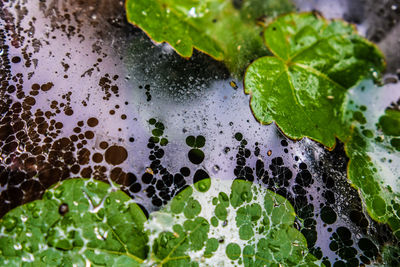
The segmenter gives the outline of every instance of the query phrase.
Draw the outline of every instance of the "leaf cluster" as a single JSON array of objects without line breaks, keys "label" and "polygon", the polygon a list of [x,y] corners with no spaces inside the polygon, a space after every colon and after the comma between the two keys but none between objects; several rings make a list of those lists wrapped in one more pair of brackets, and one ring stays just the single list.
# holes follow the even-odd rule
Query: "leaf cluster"
[{"label": "leaf cluster", "polygon": [[287,266],[316,266],[318,262],[307,250],[305,238],[293,226],[295,215],[293,208],[284,198],[259,186],[241,180],[225,181],[205,179],[179,193],[168,205],[158,212],[152,213],[148,221],[140,208],[126,194],[103,182],[84,179],[68,179],[56,185],[46,192],[42,200],[38,200],[18,207],[6,214],[0,221],[0,266],[87,266],[88,263],[105,266],[196,266],[223,261],[250,266],[259,266],[264,264],[283,263]]}]

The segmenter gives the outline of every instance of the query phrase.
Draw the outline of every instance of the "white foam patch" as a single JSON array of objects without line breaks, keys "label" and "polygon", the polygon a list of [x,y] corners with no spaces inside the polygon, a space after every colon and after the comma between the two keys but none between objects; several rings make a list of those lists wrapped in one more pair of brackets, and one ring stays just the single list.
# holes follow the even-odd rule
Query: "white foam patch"
[{"label": "white foam patch", "polygon": [[[257,244],[259,239],[267,237],[268,231],[259,235],[256,230],[254,236],[247,240],[241,240],[239,233],[239,228],[236,223],[237,211],[242,207],[254,204],[258,204],[261,208],[263,215],[265,212],[264,201],[265,197],[268,192],[265,188],[254,185],[252,187],[253,197],[251,201],[239,206],[238,208],[234,208],[230,204],[227,208],[226,226],[220,227],[225,222],[219,221],[218,227],[214,227],[211,223],[211,218],[215,216],[215,211],[216,205],[212,204],[214,198],[218,198],[219,194],[222,192],[229,196],[231,192],[232,181],[216,179],[212,179],[212,184],[207,192],[201,192],[193,188],[193,192],[191,196],[201,204],[201,211],[195,218],[202,217],[210,223],[210,229],[208,233],[208,239],[214,238],[218,240],[224,240],[219,245],[217,250],[213,252],[211,257],[204,257],[206,245],[201,249],[196,251],[186,251],[192,261],[196,262],[201,266],[231,266],[236,265],[241,266],[238,260],[232,260],[227,257],[226,250],[227,246],[231,243],[235,243],[239,245],[242,254],[245,246]],[[153,244],[162,232],[170,232],[174,233],[173,226],[177,224],[182,225],[187,219],[181,212],[178,216],[170,212],[171,204],[169,204],[161,211],[152,213],[149,220],[145,224],[145,229],[149,231],[149,244]],[[150,258],[145,262],[146,266],[152,266],[157,263],[156,259]],[[257,229],[261,227],[262,217],[253,225],[253,229]],[[272,220],[269,220],[269,226],[264,227],[268,230],[279,227],[279,225],[272,225]],[[296,241],[293,246],[299,245]],[[148,254],[152,256],[152,251]]]},{"label": "white foam patch", "polygon": [[[366,81],[357,86],[359,87],[363,86],[366,90],[361,93],[356,90],[350,91],[350,98],[357,104],[366,106],[367,108],[363,115],[367,118],[367,123],[364,125],[365,129],[375,130],[380,117],[384,114],[386,108],[392,104],[394,99],[400,99],[400,92],[398,84],[388,84],[382,87],[373,84],[372,81]],[[400,151],[393,151],[389,154],[387,147],[390,147],[390,137],[385,138],[382,134],[383,142],[380,143],[370,140],[367,153],[371,160],[377,168],[379,174],[375,176],[380,178],[380,182],[383,188],[390,186],[393,191],[400,192]]]}]

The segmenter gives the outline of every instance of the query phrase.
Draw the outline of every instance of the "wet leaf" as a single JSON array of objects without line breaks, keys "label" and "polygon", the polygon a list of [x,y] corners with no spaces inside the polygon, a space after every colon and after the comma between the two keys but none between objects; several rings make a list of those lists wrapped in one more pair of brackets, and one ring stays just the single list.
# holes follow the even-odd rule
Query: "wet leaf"
[{"label": "wet leaf", "polygon": [[152,213],[149,220],[144,227],[150,231],[149,239],[154,241],[151,250],[152,255],[150,263],[165,266],[199,266],[219,266],[224,264],[233,265],[237,264],[247,266],[271,266],[275,264],[285,266],[316,266],[320,264],[308,251],[305,238],[300,232],[293,227],[295,216],[294,209],[286,199],[262,187],[243,180],[223,181],[216,179],[207,179],[199,181],[195,186],[188,187],[180,193],[165,207],[161,211]]},{"label": "wet leaf", "polygon": [[294,139],[309,137],[329,147],[334,147],[336,136],[345,142],[350,132],[343,121],[343,106],[347,90],[356,84],[362,79],[369,76],[377,77],[384,67],[383,55],[375,46],[356,34],[355,28],[342,21],[328,21],[311,13],[302,14],[291,14],[280,17],[273,22],[269,24],[264,34],[266,45],[273,55],[258,59],[249,66],[245,75],[245,92],[251,95],[251,108],[256,118],[263,123],[269,124],[275,121],[284,133]]},{"label": "wet leaf", "polygon": [[192,56],[193,48],[206,53],[218,60],[224,60],[230,71],[240,75],[250,61],[266,54],[266,50],[263,44],[261,36],[262,29],[262,16],[272,16],[280,12],[288,12],[294,8],[290,0],[275,0],[269,1],[253,0],[233,5],[232,1],[216,0],[127,0],[126,5],[127,18],[129,22],[140,27],[156,42],[168,42],[183,58]]},{"label": "wet leaf", "polygon": [[87,266],[88,262],[94,265],[117,266],[139,266],[148,255],[147,237],[143,231],[143,223],[147,220],[141,209],[131,201],[131,198],[121,191],[116,191],[106,183],[82,179],[70,179],[57,184],[46,192],[42,199],[20,206],[9,212],[0,220],[0,266]]},{"label": "wet leaf", "polygon": [[[348,176],[351,181],[360,191],[362,198],[371,217],[377,221],[389,224],[396,236],[400,238],[400,150],[396,140],[400,140],[400,134],[399,130],[400,120],[400,111],[397,106],[382,107],[377,104],[384,102],[384,97],[396,95],[388,88],[383,87],[379,88],[369,82],[365,82],[360,86],[353,89],[352,102],[347,108],[350,112],[349,116],[353,118],[352,123],[355,128],[351,138],[350,142],[346,144],[346,151],[350,159],[348,170]],[[360,113],[366,119],[364,123],[354,119],[351,113]]]}]

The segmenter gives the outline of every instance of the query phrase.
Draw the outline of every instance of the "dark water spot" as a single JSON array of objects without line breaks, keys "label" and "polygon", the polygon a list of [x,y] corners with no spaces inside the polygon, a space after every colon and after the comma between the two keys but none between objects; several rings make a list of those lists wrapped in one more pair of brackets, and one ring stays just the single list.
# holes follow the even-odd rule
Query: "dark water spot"
[{"label": "dark water spot", "polygon": [[168,145],[169,141],[167,140],[169,139],[163,138],[160,139],[160,145],[162,146],[164,146]]},{"label": "dark water spot", "polygon": [[333,267],[347,267],[345,262],[340,260],[340,261],[335,262],[333,265]]},{"label": "dark water spot", "polygon": [[186,143],[189,147],[193,147],[195,146],[196,138],[193,136],[188,136],[186,139]]},{"label": "dark water spot", "polygon": [[359,112],[360,111],[355,111],[353,114],[353,120],[357,121],[361,124],[365,124],[367,122],[365,117],[364,117],[363,113]]},{"label": "dark water spot", "polygon": [[150,184],[153,179],[153,175],[147,172],[145,172],[142,176],[142,181],[146,184]]},{"label": "dark water spot", "polygon": [[330,204],[334,204],[335,202],[335,196],[333,192],[329,190],[328,190],[324,192],[323,195],[328,203]]},{"label": "dark water spot", "polygon": [[18,56],[14,56],[11,61],[13,62],[11,63],[20,63],[21,62],[21,58]]},{"label": "dark water spot", "polygon": [[196,171],[193,178],[193,183],[195,183],[201,180],[205,179],[210,178],[210,176],[207,172],[202,169],[200,169]]},{"label": "dark water spot", "polygon": [[32,97],[29,96],[25,98],[23,103],[27,105],[31,106],[35,105],[36,101],[36,100]]},{"label": "dark water spot", "polygon": [[73,174],[78,174],[80,170],[80,166],[78,164],[74,164],[76,165],[73,165],[70,169]]},{"label": "dark water spot", "polygon": [[74,112],[73,111],[71,108],[66,108],[64,111],[64,113],[68,116],[72,116]]},{"label": "dark water spot", "polygon": [[322,262],[325,266],[326,267],[331,267],[331,264],[329,260],[328,259],[324,259]]},{"label": "dark water spot", "polygon": [[187,167],[182,167],[180,170],[180,172],[183,176],[188,177],[190,174],[191,173],[189,168]]},{"label": "dark water spot", "polygon": [[160,207],[163,203],[161,199],[159,198],[153,198],[152,200],[152,204],[158,207]]},{"label": "dark water spot", "polygon": [[99,122],[97,118],[92,117],[88,119],[87,122],[88,126],[93,127],[97,126]]},{"label": "dark water spot", "polygon": [[81,128],[77,127],[76,127],[72,130],[76,133],[80,133],[81,132]]},{"label": "dark water spot", "polygon": [[156,122],[155,125],[156,128],[162,130],[166,129],[165,128],[164,124],[161,122]]},{"label": "dark water spot", "polygon": [[365,256],[371,259],[373,259],[378,254],[378,250],[376,246],[372,241],[367,238],[361,238],[358,243],[359,248],[363,251]]},{"label": "dark water spot", "polygon": [[42,186],[48,187],[60,181],[61,179],[61,171],[57,168],[45,168],[41,170],[38,175],[39,181],[44,185]]},{"label": "dark water spot", "polygon": [[102,149],[107,149],[108,145],[108,143],[104,141],[102,141],[101,143],[100,141],[99,147]]},{"label": "dark water spot", "polygon": [[241,141],[243,139],[243,135],[242,134],[238,132],[238,134],[237,132],[234,136],[237,141]]},{"label": "dark water spot", "polygon": [[194,137],[196,136],[188,136],[186,139],[186,144],[190,147],[196,148],[200,148],[204,147],[206,140],[204,136],[198,135],[200,136]]},{"label": "dark water spot", "polygon": [[196,138],[195,145],[197,148],[201,148],[204,147],[206,141],[205,137],[200,135],[201,136],[197,136]]},{"label": "dark water spot", "polygon": [[307,169],[307,165],[305,163],[301,163],[300,162],[299,167],[301,170],[306,170]]},{"label": "dark water spot", "polygon": [[158,137],[162,136],[164,132],[163,131],[162,129],[157,128],[152,130],[152,135]]},{"label": "dark water spot", "polygon": [[156,124],[157,120],[153,118],[150,118],[152,119],[148,119],[150,120],[148,121],[150,125],[152,125]]},{"label": "dark water spot", "polygon": [[84,148],[80,150],[79,149],[78,156],[78,163],[81,165],[85,165],[89,163],[90,159],[90,151],[88,149]]},{"label": "dark water spot", "polygon": [[232,0],[232,5],[233,5],[235,9],[241,9],[244,1],[242,0]]},{"label": "dark water spot", "polygon": [[131,192],[136,193],[140,192],[142,187],[141,186],[139,183],[134,183],[136,184],[131,185],[129,189]]},{"label": "dark water spot", "polygon": [[69,210],[68,204],[64,203],[59,206],[59,211],[60,215],[65,215]]},{"label": "dark water spot", "polygon": [[349,229],[345,227],[339,227],[336,232],[337,232],[337,233],[339,237],[342,241],[350,240],[351,238],[351,233]]},{"label": "dark water spot", "polygon": [[95,163],[99,163],[103,161],[103,155],[99,153],[94,153],[92,157],[92,159]]},{"label": "dark water spot", "polygon": [[321,217],[322,221],[328,224],[332,224],[336,221],[337,217],[337,215],[334,210],[331,207],[327,206],[326,206],[321,209]]},{"label": "dark water spot", "polygon": [[199,164],[203,162],[205,156],[203,151],[199,149],[191,149],[188,154],[188,157],[190,161],[194,164]]},{"label": "dark water spot", "polygon": [[308,246],[310,247],[314,246],[317,240],[317,231],[313,229],[302,229],[301,233],[303,234],[307,241]]},{"label": "dark water spot", "polygon": [[275,157],[277,158],[273,158],[271,161],[272,164],[270,165],[275,166],[279,166],[283,165],[283,159],[280,157]]},{"label": "dark water spot", "polygon": [[87,168],[83,168],[80,173],[83,178],[87,178],[91,177],[93,171],[92,171],[91,167],[85,167]]},{"label": "dark water spot", "polygon": [[368,220],[362,212],[358,210],[352,210],[350,213],[350,217],[351,221],[355,223],[358,226],[362,228],[367,228],[369,224]]},{"label": "dark water spot", "polygon": [[5,125],[1,127],[0,128],[0,140],[6,140],[12,133],[13,135],[13,129],[11,125],[7,124],[8,125]]},{"label": "dark water spot", "polygon": [[311,174],[308,170],[303,170],[297,174],[296,179],[296,183],[298,183],[300,185],[305,187],[309,187],[313,182],[313,180]]},{"label": "dark water spot", "polygon": [[94,137],[94,133],[91,131],[86,131],[84,134],[85,138],[90,140],[91,139],[95,138]]},{"label": "dark water spot", "polygon": [[122,163],[126,160],[128,155],[127,151],[124,147],[120,146],[115,146],[115,145],[108,148],[105,153],[105,159],[107,163],[114,165],[118,165]]},{"label": "dark water spot", "polygon": [[[126,173],[119,167],[115,167],[117,168],[113,168],[110,173],[110,178],[115,182],[122,185],[129,186],[136,181],[136,177],[128,177]],[[131,179],[133,180],[130,180]]]},{"label": "dark water spot", "polygon": [[41,90],[44,91],[48,91],[55,85],[51,82],[47,82],[49,83],[43,84],[41,86]]}]

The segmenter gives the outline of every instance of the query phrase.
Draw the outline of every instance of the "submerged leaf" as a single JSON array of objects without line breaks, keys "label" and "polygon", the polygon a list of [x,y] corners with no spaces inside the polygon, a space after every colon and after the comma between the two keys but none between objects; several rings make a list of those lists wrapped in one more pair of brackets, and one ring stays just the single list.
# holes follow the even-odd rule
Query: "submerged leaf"
[{"label": "submerged leaf", "polygon": [[[396,236],[400,239],[400,149],[398,141],[400,137],[399,127],[400,123],[400,110],[394,106],[385,108],[378,105],[388,95],[394,95],[390,88],[383,87],[379,88],[365,81],[362,86],[352,89],[352,101],[348,108],[350,117],[355,128],[350,141],[346,145],[346,151],[350,159],[348,170],[349,179],[359,189],[363,200],[371,217],[377,221],[389,224]],[[360,114],[355,117],[354,114]],[[360,120],[359,117],[364,118]]]},{"label": "submerged leaf", "polygon": [[236,74],[240,74],[250,61],[266,54],[266,49],[263,44],[261,36],[262,27],[257,21],[260,17],[274,15],[278,12],[288,12],[294,8],[290,0],[273,0],[269,1],[259,0],[246,1],[243,5],[232,5],[233,1],[217,0],[127,0],[126,5],[127,18],[129,22],[138,26],[142,29],[156,42],[168,42],[182,57],[191,57],[194,48],[208,54],[218,60],[223,60],[231,71]]},{"label": "submerged leaf", "polygon": [[288,266],[316,266],[319,262],[308,252],[305,237],[293,227],[295,215],[293,208],[286,199],[261,187],[243,180],[225,181],[205,179],[179,193],[162,211],[153,213],[151,220],[145,223],[146,218],[141,209],[124,193],[103,182],[84,179],[68,179],[56,185],[46,192],[42,200],[38,200],[19,207],[6,214],[0,221],[0,266],[85,266],[89,265],[104,266],[151,266],[155,263],[161,266],[203,265],[214,266],[230,261],[246,266],[259,266],[279,263]]},{"label": "submerged leaf", "polygon": [[105,266],[139,266],[148,255],[147,237],[143,230],[143,223],[147,220],[139,206],[133,203],[130,197],[121,191],[116,191],[106,183],[81,179],[70,179],[57,184],[45,193],[42,199],[20,206],[9,212],[0,220],[0,266],[85,266],[89,263]]},{"label": "submerged leaf", "polygon": [[243,180],[226,181],[205,179],[200,181],[194,186],[189,187],[180,193],[165,207],[161,211],[152,213],[148,222],[144,227],[150,231],[149,239],[153,240],[151,264],[159,264],[163,266],[212,266],[233,265],[237,264],[245,266],[271,266],[279,264],[283,266],[315,266],[319,264],[315,257],[308,253],[306,241],[303,235],[293,227],[295,216],[294,209],[286,199],[262,187]]},{"label": "submerged leaf", "polygon": [[263,123],[269,124],[275,121],[285,134],[292,138],[298,139],[304,137],[309,137],[329,147],[333,147],[335,143],[335,136],[345,141],[350,132],[342,120],[345,95],[348,89],[353,86],[366,76],[375,75],[383,70],[384,66],[383,56],[375,46],[356,34],[353,27],[341,21],[327,21],[311,13],[285,15],[278,18],[268,26],[264,34],[266,45],[274,56],[263,57],[252,63],[247,70],[245,77],[245,92],[251,95],[251,108],[256,118]]}]

